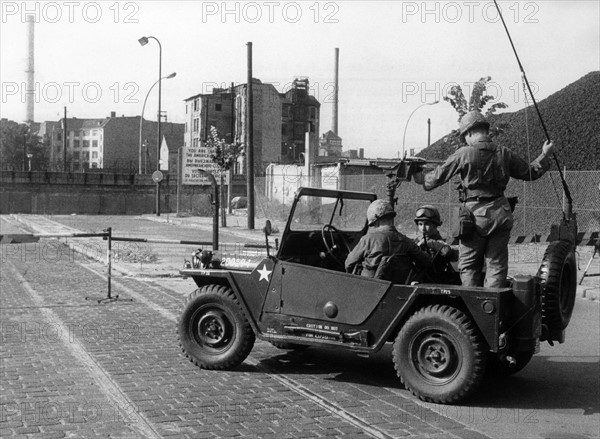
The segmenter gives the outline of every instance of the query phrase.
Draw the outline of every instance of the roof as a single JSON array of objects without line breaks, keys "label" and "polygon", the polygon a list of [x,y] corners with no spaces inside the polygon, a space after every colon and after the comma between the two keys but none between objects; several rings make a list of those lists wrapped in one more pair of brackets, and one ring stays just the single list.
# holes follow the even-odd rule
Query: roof
[{"label": "roof", "polygon": [[330,130],[323,134],[322,133],[322,138],[328,140],[343,140],[338,135],[331,130]]},{"label": "roof", "polygon": [[[103,127],[107,123],[110,118],[98,119],[87,119],[71,118],[67,118],[67,130],[73,130],[90,129]],[[58,122],[62,128],[64,118],[61,118]]]}]

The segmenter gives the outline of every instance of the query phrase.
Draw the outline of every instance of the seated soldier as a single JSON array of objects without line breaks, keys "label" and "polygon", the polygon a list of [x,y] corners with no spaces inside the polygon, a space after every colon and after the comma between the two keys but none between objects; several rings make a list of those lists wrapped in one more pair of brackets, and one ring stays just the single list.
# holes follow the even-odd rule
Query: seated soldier
[{"label": "seated soldier", "polygon": [[415,216],[414,221],[418,228],[418,233],[417,237],[414,241],[422,250],[428,252],[435,260],[432,267],[424,276],[424,280],[430,282],[460,285],[460,277],[457,267],[457,263],[459,256],[458,250],[449,246],[438,231],[438,227],[442,225],[441,218],[438,209],[431,205],[423,205],[417,209]]},{"label": "seated soldier", "polygon": [[432,257],[421,249],[411,240],[396,230],[394,223],[395,212],[391,204],[384,200],[375,200],[369,207],[367,211],[367,217],[369,228],[366,234],[362,237],[346,259],[345,263],[346,271],[354,274],[356,269],[362,266],[361,276],[390,280],[396,283],[404,283],[414,266],[419,270],[428,268],[432,261]]},{"label": "seated soldier", "polygon": [[438,252],[449,261],[458,261],[458,250],[451,248],[446,242],[438,231],[438,227],[442,225],[441,217],[437,208],[431,205],[423,205],[417,209],[415,216],[414,221],[418,228],[418,234],[415,242],[422,250],[427,251],[433,256]]}]

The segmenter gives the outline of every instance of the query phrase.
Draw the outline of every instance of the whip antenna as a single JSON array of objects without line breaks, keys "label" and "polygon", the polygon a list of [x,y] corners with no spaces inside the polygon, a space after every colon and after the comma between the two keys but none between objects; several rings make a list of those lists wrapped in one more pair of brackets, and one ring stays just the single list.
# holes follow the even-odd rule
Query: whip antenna
[{"label": "whip antenna", "polygon": [[[523,67],[508,29],[498,4],[496,0],[493,0],[509,40],[521,72],[523,78],[527,87],[541,124],[547,140],[551,140],[547,129],[528,80]],[[553,157],[557,167],[568,204],[567,209],[567,216],[570,218],[572,214],[572,198],[566,181],[557,158],[556,153],[553,153]]]}]

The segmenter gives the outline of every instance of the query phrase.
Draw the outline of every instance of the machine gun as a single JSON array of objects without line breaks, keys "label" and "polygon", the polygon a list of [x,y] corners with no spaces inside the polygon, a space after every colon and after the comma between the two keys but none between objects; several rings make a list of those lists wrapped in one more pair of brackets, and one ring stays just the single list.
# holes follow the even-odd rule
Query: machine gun
[{"label": "machine gun", "polygon": [[396,189],[405,181],[410,181],[415,173],[422,171],[428,164],[435,165],[443,163],[442,161],[436,161],[428,160],[418,157],[404,157],[397,164],[390,168],[380,167],[385,172],[388,179],[386,186],[386,194],[388,200],[394,208],[397,203],[397,198],[395,195]]}]

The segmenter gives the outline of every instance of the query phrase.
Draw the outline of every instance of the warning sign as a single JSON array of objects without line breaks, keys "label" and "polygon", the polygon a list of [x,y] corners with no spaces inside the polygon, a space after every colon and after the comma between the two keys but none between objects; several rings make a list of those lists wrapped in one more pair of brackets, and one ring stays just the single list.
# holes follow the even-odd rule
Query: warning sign
[{"label": "warning sign", "polygon": [[199,168],[211,173],[218,179],[220,175],[220,171],[216,164],[212,162],[210,149],[204,146],[197,147],[183,147],[182,168],[182,184],[189,185],[211,185],[210,180],[199,172]]}]

